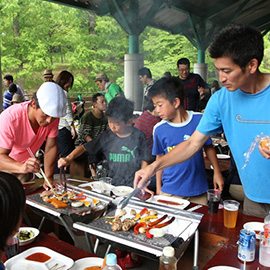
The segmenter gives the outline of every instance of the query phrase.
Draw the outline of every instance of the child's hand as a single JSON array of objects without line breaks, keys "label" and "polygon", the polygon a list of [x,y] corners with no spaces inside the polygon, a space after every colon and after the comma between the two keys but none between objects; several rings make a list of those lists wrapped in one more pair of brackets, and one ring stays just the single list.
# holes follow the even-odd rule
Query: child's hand
[{"label": "child's hand", "polygon": [[218,187],[220,191],[222,191],[224,186],[224,179],[221,173],[217,172],[215,173],[214,171],[214,175],[213,179],[214,183],[213,182],[214,186],[214,189],[218,189]]},{"label": "child's hand", "polygon": [[65,158],[60,158],[58,161],[58,168],[64,167],[66,170],[66,168],[71,162],[71,160],[67,157]]}]

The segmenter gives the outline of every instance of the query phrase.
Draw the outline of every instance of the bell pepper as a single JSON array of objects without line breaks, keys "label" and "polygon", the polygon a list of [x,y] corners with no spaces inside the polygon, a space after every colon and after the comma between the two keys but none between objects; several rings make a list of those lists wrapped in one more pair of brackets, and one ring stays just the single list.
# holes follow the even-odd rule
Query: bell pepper
[{"label": "bell pepper", "polygon": [[141,217],[143,214],[149,214],[149,210],[147,208],[143,208],[140,212],[141,213],[139,213]]},{"label": "bell pepper", "polygon": [[80,197],[75,197],[74,199],[74,197],[70,199],[74,201],[81,200],[85,200],[87,197],[85,195]]},{"label": "bell pepper", "polygon": [[158,216],[147,216],[142,218],[141,218],[140,222],[144,222],[151,219],[158,219]]},{"label": "bell pepper", "polygon": [[143,227],[146,228],[147,226],[147,224],[145,223],[140,223],[136,225],[135,224],[134,231],[136,235],[139,234],[139,228]]},{"label": "bell pepper", "polygon": [[154,235],[153,235],[148,231],[152,229],[151,227],[149,228],[147,228],[146,233],[146,237],[149,239],[153,238]]},{"label": "bell pepper", "polygon": [[139,219],[140,219],[141,215],[140,214],[136,214],[135,218],[134,219],[135,221]]}]

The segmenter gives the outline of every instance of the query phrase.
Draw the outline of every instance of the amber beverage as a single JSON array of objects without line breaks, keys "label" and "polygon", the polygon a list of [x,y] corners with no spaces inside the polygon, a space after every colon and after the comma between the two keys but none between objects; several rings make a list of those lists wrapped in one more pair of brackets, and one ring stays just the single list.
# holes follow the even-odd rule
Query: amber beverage
[{"label": "amber beverage", "polygon": [[223,202],[224,206],[224,226],[228,228],[235,228],[237,220],[239,206],[240,204],[239,202],[232,200],[226,200]]}]

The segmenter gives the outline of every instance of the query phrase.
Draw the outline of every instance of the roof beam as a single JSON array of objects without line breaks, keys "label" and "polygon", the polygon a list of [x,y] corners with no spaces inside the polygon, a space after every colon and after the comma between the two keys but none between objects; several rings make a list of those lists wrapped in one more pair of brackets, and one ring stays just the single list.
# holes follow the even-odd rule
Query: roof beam
[{"label": "roof beam", "polygon": [[64,5],[66,6],[78,8],[85,9],[94,10],[92,11],[98,10],[96,9],[98,8],[93,5],[91,5],[90,1],[82,2],[78,0],[79,1],[74,0],[76,1],[57,0],[46,0],[44,1],[51,2],[58,4]]}]

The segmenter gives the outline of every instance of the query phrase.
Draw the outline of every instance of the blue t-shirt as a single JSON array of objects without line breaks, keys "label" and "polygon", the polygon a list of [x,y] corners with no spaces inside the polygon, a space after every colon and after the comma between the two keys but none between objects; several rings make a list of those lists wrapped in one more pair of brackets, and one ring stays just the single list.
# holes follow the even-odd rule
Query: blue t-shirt
[{"label": "blue t-shirt", "polygon": [[[200,151],[196,153],[193,157],[186,161],[167,168],[163,170],[162,181],[162,191],[174,195],[187,197],[196,196],[205,193],[208,187],[202,148]],[[192,135],[201,119],[202,114],[188,111],[188,119],[182,123],[172,123],[164,120],[154,126],[154,142],[152,154],[154,155],[158,155],[163,153],[166,154],[180,143],[188,139]],[[211,139],[208,139],[205,145],[208,145],[212,143]]]},{"label": "blue t-shirt", "polygon": [[251,200],[261,203],[270,203],[270,161],[261,155],[257,147],[251,156],[247,165],[243,170],[245,158],[244,155],[249,149],[256,136],[261,134],[270,135],[270,86],[255,94],[249,94],[245,93],[239,89],[233,92],[229,91],[224,87],[213,95],[210,99],[205,110],[201,121],[197,128],[200,133],[207,135],[224,131],[229,145],[235,161],[246,196]]},{"label": "blue t-shirt", "polygon": [[4,110],[10,106],[11,104],[11,103],[13,96],[9,91],[5,91],[3,97],[3,108]]}]

